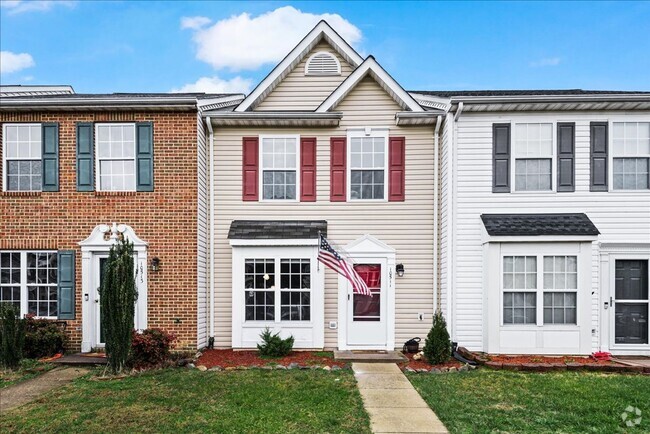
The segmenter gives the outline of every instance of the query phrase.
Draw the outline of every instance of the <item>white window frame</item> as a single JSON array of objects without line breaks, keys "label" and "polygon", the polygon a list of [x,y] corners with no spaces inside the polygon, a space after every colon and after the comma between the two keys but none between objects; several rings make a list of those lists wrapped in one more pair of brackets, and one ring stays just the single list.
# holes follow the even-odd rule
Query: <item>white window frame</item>
[{"label": "white window frame", "polygon": [[[102,192],[133,192],[137,191],[138,178],[137,171],[138,171],[137,164],[137,132],[136,123],[132,122],[115,123],[109,122],[95,123],[94,133],[95,137],[94,143],[95,145],[95,180],[96,190]],[[134,170],[134,175],[135,181],[133,189],[113,190],[105,190],[101,189],[101,168],[100,161],[118,161],[129,160],[129,158],[99,158],[99,143],[98,139],[99,135],[98,132],[100,127],[104,127],[106,126],[132,126],[134,130],[134,150],[133,154]]]},{"label": "white window frame", "polygon": [[[289,203],[300,202],[301,193],[300,186],[301,146],[300,135],[292,134],[268,134],[259,136],[258,159],[259,173],[258,180],[259,202],[278,203],[288,202]],[[264,169],[263,162],[263,145],[264,139],[295,139],[296,143],[296,164],[295,168],[296,176],[296,199],[264,199],[263,182]],[[285,169],[283,171],[288,171],[292,169]]]},{"label": "white window frame", "polygon": [[[8,165],[8,160],[23,160],[42,161],[42,145],[40,149],[41,153],[41,158],[8,158],[7,151],[7,127],[12,126],[37,126],[42,128],[42,123],[35,123],[7,123],[3,124],[3,134],[2,147],[3,163],[3,178],[2,182],[3,188],[3,192],[9,191],[8,188],[8,173],[7,169]],[[11,190],[11,192],[42,192],[42,183],[40,190]],[[42,135],[42,129],[41,132]]]},{"label": "white window frame", "polygon": [[[388,174],[389,156],[389,127],[366,127],[362,129],[351,129],[347,131],[346,150],[346,187],[347,203],[353,203],[384,202],[388,202],[389,172]],[[378,169],[372,169],[352,168],[351,159],[351,139],[359,137],[375,137],[384,138],[385,143],[384,156],[384,194],[382,199],[357,199],[351,197],[351,174],[352,170],[380,170]]]},{"label": "white window frame", "polygon": [[[650,160],[650,154],[641,154],[634,156],[614,156],[614,140],[613,127],[614,123],[650,123],[650,118],[644,117],[637,117],[634,116],[630,117],[613,117],[608,120],[608,191],[613,192],[636,193],[647,193],[650,189],[614,189],[614,158],[647,158]],[[649,163],[649,171],[650,169],[650,162]]]},{"label": "white window frame", "polygon": [[[33,284],[27,284],[27,254],[30,253],[34,254],[43,253],[53,254],[57,255],[59,253],[55,250],[1,250],[0,253],[20,253],[20,282],[18,285],[12,284],[3,285],[2,287],[8,286],[11,287],[20,286],[20,317],[23,318],[29,314],[28,305],[28,286],[36,286]],[[57,284],[41,284],[35,285],[41,287],[53,287],[58,289],[58,271],[57,273]],[[35,318],[42,319],[57,319],[59,316],[41,316],[35,315]],[[58,307],[58,293],[57,295],[57,309]],[[57,268],[58,266],[58,257],[57,259]],[[5,303],[0,302],[0,305]]]},{"label": "white window frame", "polygon": [[[557,187],[556,183],[557,173],[557,121],[542,118],[538,119],[525,119],[512,122],[511,141],[511,156],[510,160],[511,167],[510,180],[512,187],[511,191],[515,193],[526,194],[542,194],[555,193]],[[551,124],[552,151],[551,156],[551,188],[548,190],[516,190],[516,159],[548,159],[548,157],[532,157],[526,156],[518,157],[515,144],[515,134],[517,125],[528,125],[531,124],[539,124],[537,125],[547,124]]]}]

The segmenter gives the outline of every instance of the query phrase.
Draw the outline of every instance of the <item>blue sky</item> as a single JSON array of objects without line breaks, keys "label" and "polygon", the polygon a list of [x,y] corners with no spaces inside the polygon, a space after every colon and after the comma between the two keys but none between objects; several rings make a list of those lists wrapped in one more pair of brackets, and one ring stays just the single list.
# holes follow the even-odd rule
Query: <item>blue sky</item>
[{"label": "blue sky", "polygon": [[343,35],[348,37],[362,55],[371,54],[408,90],[513,89],[581,88],[586,89],[650,90],[650,2],[538,2],[458,2],[253,2],[177,2],[1,1],[0,14],[1,84],[70,84],[79,92],[165,92],[174,90],[245,91],[253,87],[324,14]]}]

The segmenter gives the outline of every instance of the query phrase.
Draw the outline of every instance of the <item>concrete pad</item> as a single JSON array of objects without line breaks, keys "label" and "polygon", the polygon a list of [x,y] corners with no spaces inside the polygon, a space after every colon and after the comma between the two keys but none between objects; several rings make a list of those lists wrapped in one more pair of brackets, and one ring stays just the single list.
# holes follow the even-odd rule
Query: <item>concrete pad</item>
[{"label": "concrete pad", "polygon": [[335,360],[350,362],[381,363],[399,363],[408,361],[408,358],[398,351],[363,351],[337,350],[333,352]]},{"label": "concrete pad", "polygon": [[411,389],[413,387],[406,377],[402,374],[355,374],[359,389]]},{"label": "concrete pad", "polygon": [[371,428],[374,433],[448,433],[448,431],[433,412],[428,408],[414,408],[406,410],[403,408],[371,408],[366,408],[371,420]]},{"label": "concrete pad", "polygon": [[401,371],[398,366],[394,363],[353,363],[353,369],[355,373],[362,374],[401,374]]},{"label": "concrete pad", "polygon": [[368,408],[429,408],[425,401],[421,397],[416,390],[412,389],[360,389],[360,393],[363,399],[364,406]]}]

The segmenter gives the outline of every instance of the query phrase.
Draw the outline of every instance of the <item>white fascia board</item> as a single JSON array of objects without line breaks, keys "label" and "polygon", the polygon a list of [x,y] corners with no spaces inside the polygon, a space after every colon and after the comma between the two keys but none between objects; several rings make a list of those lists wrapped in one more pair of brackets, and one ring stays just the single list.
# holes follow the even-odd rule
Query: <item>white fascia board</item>
[{"label": "white fascia board", "polygon": [[242,112],[250,109],[257,103],[259,98],[270,88],[274,88],[289,70],[302,60],[302,59],[316,44],[323,36],[332,45],[334,49],[355,67],[363,63],[363,58],[324,20],[318,23],[271,72],[258,85],[242,102],[239,106],[235,108],[235,112]]},{"label": "white fascia board", "polygon": [[224,97],[207,98],[201,99],[197,99],[197,105],[200,109],[206,106],[227,104],[228,103],[233,103],[241,102],[245,98],[245,94],[235,94]]},{"label": "white fascia board", "polygon": [[350,74],[339,86],[316,110],[316,112],[327,112],[338,104],[366,75],[371,74],[379,83],[379,84],[391,94],[401,106],[414,112],[424,112],[423,108],[417,103],[413,97],[400,86],[377,62],[371,55],[365,61]]},{"label": "white fascia board", "polygon": [[318,246],[320,241],[316,238],[312,239],[231,239],[229,242],[231,246],[235,247],[250,246],[248,247],[261,246],[270,246],[274,247],[285,246]]}]

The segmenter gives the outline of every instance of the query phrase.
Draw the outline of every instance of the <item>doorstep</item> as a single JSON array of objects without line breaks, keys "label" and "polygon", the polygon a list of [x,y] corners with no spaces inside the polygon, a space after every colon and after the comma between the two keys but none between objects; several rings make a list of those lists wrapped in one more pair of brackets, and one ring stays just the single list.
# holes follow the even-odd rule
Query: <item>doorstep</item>
[{"label": "doorstep", "polygon": [[650,357],[634,356],[613,356],[612,361],[628,366],[641,366],[645,368],[650,368]]},{"label": "doorstep", "polygon": [[341,350],[343,351],[334,350],[334,356],[335,360],[346,362],[378,363],[400,363],[407,362],[408,358],[398,351],[361,351]]},{"label": "doorstep", "polygon": [[105,356],[93,355],[87,355],[87,353],[79,353],[75,354],[65,355],[64,356],[51,362],[52,363],[61,365],[82,366],[103,365],[107,365],[107,360]]}]

